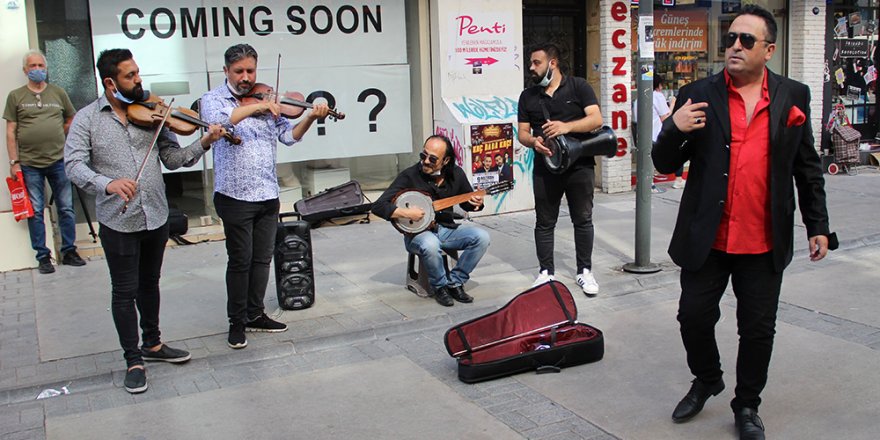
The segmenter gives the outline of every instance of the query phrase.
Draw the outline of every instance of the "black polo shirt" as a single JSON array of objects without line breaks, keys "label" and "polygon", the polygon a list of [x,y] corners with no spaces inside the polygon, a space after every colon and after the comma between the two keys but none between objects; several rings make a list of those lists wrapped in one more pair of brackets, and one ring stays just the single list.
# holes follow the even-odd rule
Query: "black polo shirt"
[{"label": "black polo shirt", "polygon": [[[531,126],[533,136],[543,136],[542,126],[547,120],[542,109],[541,102],[543,101],[552,120],[567,122],[585,117],[584,108],[593,105],[598,105],[598,100],[592,88],[583,78],[563,76],[560,85],[551,97],[544,92],[545,87],[538,85],[526,89],[521,93],[518,104],[518,122],[528,122]],[[596,165],[593,156],[582,156],[578,161],[571,165],[571,169],[587,166],[592,167]],[[534,172],[549,173],[543,160],[535,160]],[[578,139],[584,139],[587,133],[571,133],[567,134]]]},{"label": "black polo shirt", "polygon": [[[451,175],[444,179],[441,185],[436,184],[433,177],[425,174],[421,170],[421,165],[417,163],[402,171],[395,179],[386,191],[377,199],[372,208],[372,213],[389,221],[396,207],[392,200],[401,192],[405,190],[419,190],[429,193],[432,200],[437,200],[471,192],[474,191],[463,169],[457,166],[453,166]],[[450,207],[436,213],[435,222],[445,227],[454,229],[458,226],[454,221],[453,208]],[[478,209],[466,201],[458,206],[467,211],[476,211],[481,210],[482,206]]]}]

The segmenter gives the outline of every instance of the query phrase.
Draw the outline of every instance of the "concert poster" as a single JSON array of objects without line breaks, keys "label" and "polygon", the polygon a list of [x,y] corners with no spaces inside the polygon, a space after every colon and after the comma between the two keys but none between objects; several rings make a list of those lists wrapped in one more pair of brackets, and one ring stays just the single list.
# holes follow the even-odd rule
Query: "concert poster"
[{"label": "concert poster", "polygon": [[511,123],[476,125],[471,126],[472,158],[473,183],[475,187],[483,188],[502,181],[513,181],[513,127]]}]

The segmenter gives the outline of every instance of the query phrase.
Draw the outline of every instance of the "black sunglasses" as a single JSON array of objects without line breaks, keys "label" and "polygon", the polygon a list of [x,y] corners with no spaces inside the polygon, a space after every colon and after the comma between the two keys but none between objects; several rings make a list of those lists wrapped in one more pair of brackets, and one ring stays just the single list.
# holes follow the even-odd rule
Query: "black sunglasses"
[{"label": "black sunglasses", "polygon": [[769,44],[773,44],[773,42],[768,40],[758,40],[755,36],[748,33],[742,33],[728,32],[724,37],[724,43],[726,48],[730,48],[735,44],[738,38],[743,47],[747,50],[751,50],[758,41],[765,42]]},{"label": "black sunglasses", "polygon": [[431,165],[435,165],[441,160],[438,157],[427,153],[425,151],[421,151],[419,155],[421,163],[422,162],[423,162],[427,159]]}]

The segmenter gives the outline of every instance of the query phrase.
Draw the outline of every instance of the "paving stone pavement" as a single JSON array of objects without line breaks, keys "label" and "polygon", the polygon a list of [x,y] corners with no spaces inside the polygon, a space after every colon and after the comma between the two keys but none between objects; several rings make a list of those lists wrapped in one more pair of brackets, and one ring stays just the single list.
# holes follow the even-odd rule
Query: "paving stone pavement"
[{"label": "paving stone pavement", "polygon": [[[367,292],[341,301],[340,312],[287,322],[291,330],[278,334],[249,334],[247,350],[230,351],[222,327],[205,335],[172,341],[191,351],[194,359],[185,365],[148,364],[150,391],[133,397],[122,390],[121,349],[47,361],[41,359],[36,300],[41,283],[37,271],[0,272],[0,439],[46,439],[46,420],[242,387],[272,379],[402,355],[446,386],[522,436],[531,439],[606,439],[625,438],[609,429],[607,420],[593,420],[557,402],[515,376],[478,384],[464,384],[457,380],[454,360],[447,355],[441,338],[449,326],[494,310],[512,295],[491,296],[486,302],[442,310],[429,301],[414,304],[394,302],[408,293],[399,288],[389,291],[383,280],[365,281],[327,262],[319,271],[343,291],[348,281]],[[779,312],[779,322],[867,349],[880,360],[880,322],[870,316],[880,316],[880,305],[873,294],[879,278],[871,269],[880,264],[880,226],[871,225],[880,210],[874,207],[880,190],[878,175],[829,178],[829,198],[833,228],[841,232],[842,249],[832,254],[828,265],[807,264],[805,249],[801,244],[787,273]],[[656,275],[635,277],[619,271],[629,250],[617,244],[632,236],[631,219],[605,220],[597,214],[597,259],[606,266],[601,274],[602,296],[589,301],[574,291],[583,321],[677,302],[677,272],[664,254],[656,259],[665,270]],[[514,213],[475,220],[498,237],[528,241],[530,213]],[[653,249],[665,249],[677,207],[676,192],[667,190],[654,205],[655,229]],[[510,263],[510,269],[484,268],[472,293],[489,295],[491,284],[485,281],[519,277],[520,286],[535,269],[530,255]],[[634,198],[631,194],[621,196],[597,195],[597,213],[612,214]],[[350,239],[344,235],[364,233],[343,228],[327,232],[315,231],[318,244]],[[35,401],[41,390],[68,388],[71,394]],[[571,244],[557,241],[557,259],[570,258]],[[722,302],[726,310],[734,310],[736,300],[729,291]],[[680,350],[677,335],[669,335],[669,346]],[[564,371],[578,381],[579,367]],[[88,433],[71,433],[70,438],[89,438]],[[89,265],[98,267],[104,263],[96,258]],[[686,374],[683,358],[676,367]],[[210,245],[201,245],[205,251],[216,252]],[[168,255],[185,251],[171,248]],[[605,239],[598,239],[598,230],[604,232]],[[567,220],[562,218],[559,224],[563,230]],[[855,263],[866,266],[853,271]],[[667,396],[671,402],[680,396]]]}]

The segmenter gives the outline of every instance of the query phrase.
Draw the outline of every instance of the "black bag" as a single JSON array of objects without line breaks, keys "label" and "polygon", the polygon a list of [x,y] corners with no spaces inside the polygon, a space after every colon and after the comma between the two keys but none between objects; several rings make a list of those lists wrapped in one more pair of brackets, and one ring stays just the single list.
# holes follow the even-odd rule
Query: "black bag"
[{"label": "black bag", "polygon": [[[315,301],[314,274],[312,249],[311,244],[309,223],[300,219],[299,213],[280,213],[274,255],[274,261],[276,281],[276,290],[279,306],[286,310],[297,310],[311,307]],[[288,217],[297,217],[297,220],[284,220]]]},{"label": "black bag", "polygon": [[178,208],[169,206],[168,212],[169,211],[167,224],[169,229],[169,238],[179,245],[188,245],[195,244],[182,236],[188,231],[188,217]]},{"label": "black bag", "polygon": [[369,213],[372,207],[372,203],[366,199],[358,182],[353,180],[298,201],[294,205],[294,210],[301,215],[303,220],[308,221],[313,228],[319,227],[322,222],[337,218],[364,214],[364,217],[349,221],[341,224],[348,224],[356,222],[363,223],[369,223]]},{"label": "black bag", "polygon": [[565,285],[555,281],[551,281],[528,290],[518,295],[499,310],[457,325],[447,331],[444,338],[446,347],[450,355],[458,359],[458,377],[462,382],[473,383],[533,370],[538,373],[559,372],[562,368],[601,360],[604,354],[604,337],[599,329],[576,321],[577,311],[574,300]]}]

